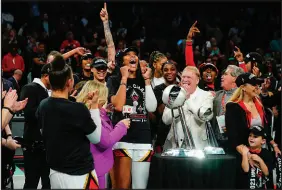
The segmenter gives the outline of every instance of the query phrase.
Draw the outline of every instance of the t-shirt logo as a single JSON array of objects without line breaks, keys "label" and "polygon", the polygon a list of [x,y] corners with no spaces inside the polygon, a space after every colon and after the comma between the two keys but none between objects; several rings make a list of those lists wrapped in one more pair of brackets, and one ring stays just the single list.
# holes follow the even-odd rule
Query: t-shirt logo
[{"label": "t-shirt logo", "polygon": [[138,101],[139,97],[139,96],[134,89],[131,94],[131,97],[133,101]]}]

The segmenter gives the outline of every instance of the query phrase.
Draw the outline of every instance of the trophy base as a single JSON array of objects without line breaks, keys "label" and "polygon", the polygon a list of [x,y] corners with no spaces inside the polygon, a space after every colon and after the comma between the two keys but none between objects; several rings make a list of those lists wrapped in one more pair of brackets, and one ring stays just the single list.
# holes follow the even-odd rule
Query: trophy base
[{"label": "trophy base", "polygon": [[205,154],[216,155],[224,155],[225,153],[226,152],[222,149],[224,148],[216,147],[205,147],[204,150]]},{"label": "trophy base", "polygon": [[161,156],[165,156],[182,157],[192,157],[201,158],[199,159],[205,158],[205,153],[201,150],[189,149],[179,148],[175,148],[173,149],[169,149],[164,151],[161,155]]}]

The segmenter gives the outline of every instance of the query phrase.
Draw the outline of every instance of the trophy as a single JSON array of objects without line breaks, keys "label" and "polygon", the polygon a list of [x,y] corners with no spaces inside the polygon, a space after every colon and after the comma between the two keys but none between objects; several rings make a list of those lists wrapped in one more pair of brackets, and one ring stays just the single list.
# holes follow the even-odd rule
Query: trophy
[{"label": "trophy", "polygon": [[223,148],[219,147],[218,143],[217,142],[216,138],[211,125],[209,121],[207,119],[206,121],[206,129],[208,141],[209,146],[205,147],[204,150],[205,154],[225,154],[225,150],[224,152]]},{"label": "trophy", "polygon": [[[186,92],[183,88],[176,85],[170,85],[164,90],[162,98],[163,103],[169,108],[171,109],[172,118],[172,122],[171,127],[173,131],[173,135],[175,142],[176,148],[171,148],[165,149],[165,145],[162,155],[163,156],[188,157],[192,157],[203,158],[206,156],[202,150],[196,150],[192,135],[190,130],[186,123],[182,106],[184,103],[186,99]],[[181,146],[179,144],[179,137],[177,133],[178,130],[176,124],[176,120],[179,119],[182,127],[184,137],[183,142]],[[175,116],[174,111],[178,110],[179,114],[179,118]],[[167,138],[166,143],[168,140]]]}]

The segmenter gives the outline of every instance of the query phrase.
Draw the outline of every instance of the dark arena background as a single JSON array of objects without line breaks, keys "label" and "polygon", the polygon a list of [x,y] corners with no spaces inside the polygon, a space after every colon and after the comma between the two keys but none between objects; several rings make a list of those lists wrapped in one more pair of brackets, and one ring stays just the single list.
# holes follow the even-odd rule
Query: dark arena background
[{"label": "dark arena background", "polygon": [[[156,50],[163,52],[168,57],[176,62],[182,70],[185,66],[184,46],[182,41],[187,35],[192,24],[197,20],[197,26],[201,32],[195,38],[193,45],[195,52],[194,57],[200,61],[200,55],[207,41],[212,37],[216,38],[218,47],[225,58],[225,62],[232,61],[234,44],[239,47],[244,54],[254,51],[270,54],[277,60],[276,68],[281,67],[281,53],[270,46],[272,40],[281,39],[281,2],[262,2],[223,2],[177,2],[113,2],[109,1],[107,4],[112,35],[117,49],[140,43],[140,58],[149,62],[149,54]],[[104,2],[86,1],[62,2],[58,1],[32,2],[19,2],[7,0],[1,3],[2,13],[2,26],[1,61],[8,52],[8,41],[11,29],[15,30],[17,37],[17,43],[18,53],[23,57],[25,68],[22,79],[19,83],[19,89],[29,82],[28,75],[32,67],[33,41],[44,43],[46,55],[53,50],[59,51],[62,43],[66,38],[66,33],[71,31],[74,35],[74,39],[78,41],[82,46],[94,40],[96,44],[88,47],[94,56],[104,56],[105,52],[99,50],[98,46],[103,46],[104,33],[103,26],[99,14]],[[14,189],[23,188],[24,180],[23,154],[19,147],[16,151],[14,158],[16,169],[13,179],[14,179]],[[13,136],[22,136],[24,128],[24,116],[21,112],[16,114],[12,120],[11,125]],[[48,20],[49,34],[45,32],[42,23],[44,19]],[[234,35],[234,30],[239,31],[236,35]],[[126,34],[122,34],[126,28]],[[277,74],[277,70],[272,72]],[[93,38],[96,33],[97,37]]]}]

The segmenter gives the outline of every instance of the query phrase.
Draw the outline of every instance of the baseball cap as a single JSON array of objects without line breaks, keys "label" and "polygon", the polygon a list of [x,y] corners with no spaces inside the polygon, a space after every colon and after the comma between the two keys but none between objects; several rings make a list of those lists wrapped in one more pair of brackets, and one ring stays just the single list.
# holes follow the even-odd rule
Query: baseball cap
[{"label": "baseball cap", "polygon": [[44,65],[41,70],[41,75],[47,74],[48,76],[49,74],[49,73],[51,70],[51,65],[52,64],[48,63]]},{"label": "baseball cap", "polygon": [[105,68],[106,70],[107,66],[107,63],[104,59],[100,58],[96,58],[92,61],[91,68],[95,67],[93,68]]},{"label": "baseball cap", "polygon": [[249,61],[253,62],[262,63],[263,59],[261,55],[259,53],[255,52],[251,52],[247,54],[245,58],[245,63],[248,63]]},{"label": "baseball cap", "polygon": [[214,72],[215,70],[217,74],[218,73],[218,69],[217,68],[214,64],[210,63],[203,63],[199,65],[199,69],[200,73],[201,73],[207,69],[208,68],[210,68],[214,70]]},{"label": "baseball cap", "polygon": [[85,53],[85,54],[81,56],[81,60],[86,60],[90,58],[93,59],[94,58],[92,54],[90,53]]},{"label": "baseball cap", "polygon": [[264,128],[261,126],[252,126],[251,128],[250,126],[249,133],[252,133],[257,136],[263,136],[261,137],[266,138],[267,135]]},{"label": "baseball cap", "polygon": [[250,84],[254,86],[259,85],[264,81],[260,80],[254,75],[250,73],[244,73],[240,75],[236,78],[235,84],[236,82],[237,87],[241,87],[239,86],[246,84]]},{"label": "baseball cap", "polygon": [[121,65],[123,61],[123,58],[126,54],[127,53],[132,51],[136,53],[137,57],[139,53],[139,52],[137,48],[135,46],[131,46],[129,47],[124,49],[120,51],[116,54],[116,60],[119,65]]}]

